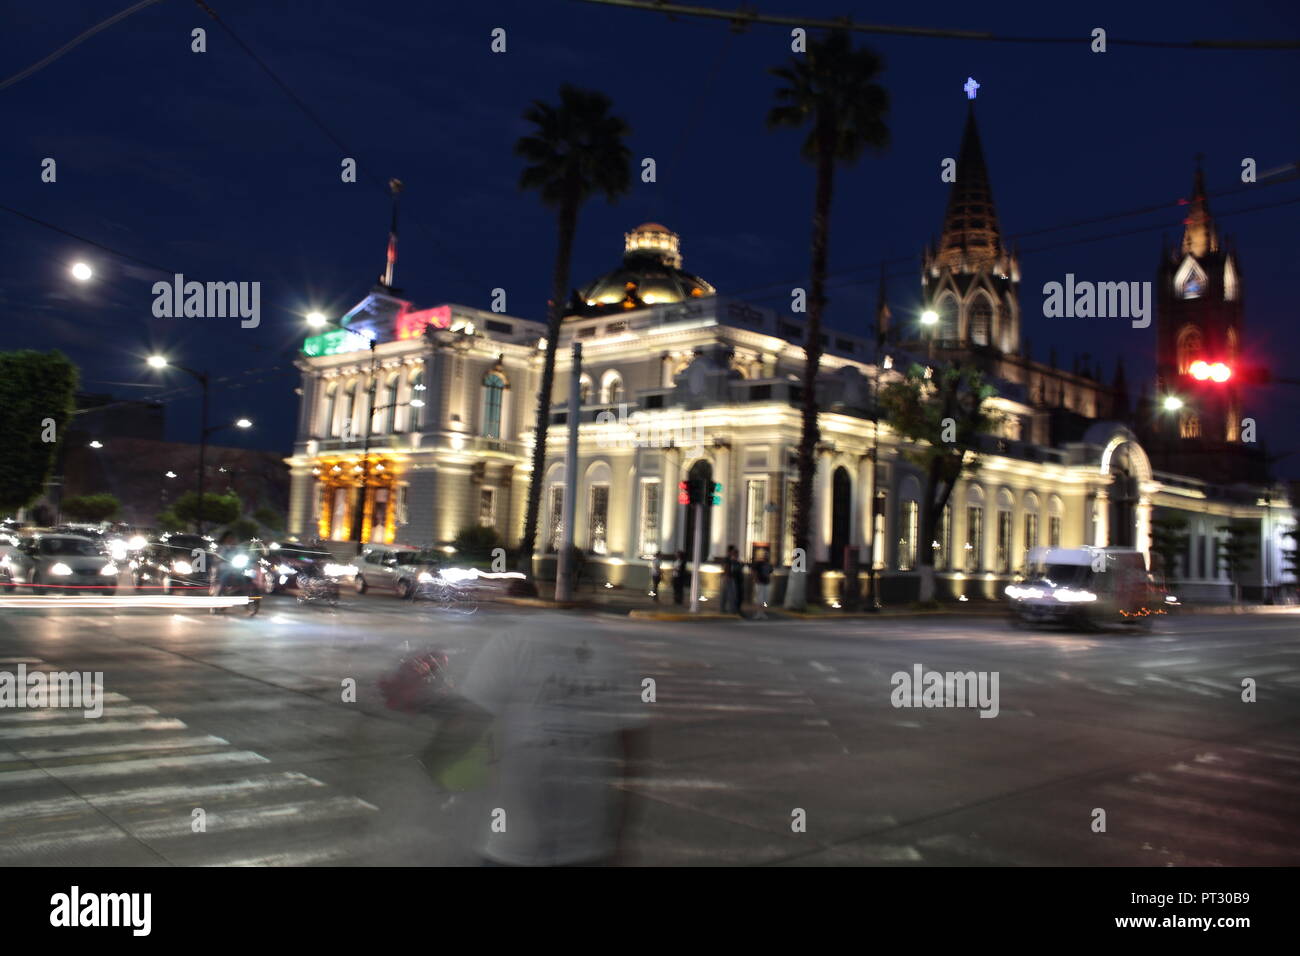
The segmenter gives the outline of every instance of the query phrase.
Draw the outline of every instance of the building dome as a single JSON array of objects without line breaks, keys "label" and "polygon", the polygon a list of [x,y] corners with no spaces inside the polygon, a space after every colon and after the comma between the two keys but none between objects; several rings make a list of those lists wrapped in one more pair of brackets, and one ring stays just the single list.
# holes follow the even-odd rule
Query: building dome
[{"label": "building dome", "polygon": [[660,223],[645,223],[625,234],[625,247],[622,265],[580,289],[572,310],[577,314],[589,315],[682,301],[716,294],[714,287],[705,280],[683,270],[679,236]]}]

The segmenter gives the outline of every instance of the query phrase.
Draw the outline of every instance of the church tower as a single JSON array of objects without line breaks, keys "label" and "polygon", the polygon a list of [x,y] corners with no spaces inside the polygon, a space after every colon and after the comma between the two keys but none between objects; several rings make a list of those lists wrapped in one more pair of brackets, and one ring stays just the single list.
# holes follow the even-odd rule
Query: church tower
[{"label": "church tower", "polygon": [[899,338],[927,346],[932,333],[936,350],[990,350],[995,354],[1016,355],[1020,350],[1019,262],[1004,248],[972,102],[969,108],[941,237],[934,248],[927,247],[923,256],[923,309],[937,313],[939,321],[928,329],[902,330]]},{"label": "church tower", "polygon": [[1157,430],[1163,438],[1207,445],[1238,441],[1241,419],[1239,383],[1241,350],[1242,292],[1239,268],[1233,251],[1223,247],[1210,214],[1202,170],[1197,166],[1191,199],[1184,201],[1188,207],[1181,244],[1163,250],[1157,277],[1157,395],[1159,403],[1172,396],[1182,401],[1182,407],[1159,416]]}]

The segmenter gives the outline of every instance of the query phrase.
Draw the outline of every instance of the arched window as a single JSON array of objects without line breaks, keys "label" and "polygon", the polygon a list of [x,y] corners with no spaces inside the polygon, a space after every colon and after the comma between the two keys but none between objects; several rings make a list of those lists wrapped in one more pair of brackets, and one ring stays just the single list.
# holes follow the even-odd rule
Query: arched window
[{"label": "arched window", "polygon": [[1180,331],[1177,341],[1177,362],[1179,374],[1187,374],[1191,364],[1202,357],[1203,347],[1203,338],[1198,328],[1194,326],[1186,326]]},{"label": "arched window", "polygon": [[[579,395],[579,401],[580,405],[586,405],[590,403],[592,387],[592,381],[589,375],[584,373],[580,376]],[[566,390],[566,399],[567,397],[567,388]]]},{"label": "arched window", "polygon": [[409,428],[412,432],[423,428],[424,418],[424,413],[427,391],[424,381],[424,371],[422,367],[412,372],[410,377],[411,397],[409,402],[410,410],[408,418]]},{"label": "arched window", "polygon": [[1235,268],[1231,259],[1226,262],[1223,275],[1225,300],[1230,301],[1235,300],[1238,295],[1238,280]]},{"label": "arched window", "polygon": [[336,430],[338,434],[346,440],[355,435],[357,430],[354,424],[354,419],[357,408],[357,400],[360,394],[360,383],[359,380],[347,383],[344,387],[342,414]]},{"label": "arched window", "polygon": [[1188,255],[1174,277],[1174,287],[1178,294],[1183,298],[1187,299],[1199,297],[1205,294],[1206,280],[1205,274],[1192,257]]},{"label": "arched window", "polygon": [[336,434],[335,414],[337,405],[338,387],[337,382],[331,382],[326,388],[324,396],[323,411],[323,416],[318,425],[317,434],[323,437],[330,437]]},{"label": "arched window", "polygon": [[498,439],[502,437],[501,433],[503,398],[506,382],[502,375],[494,371],[488,373],[483,380],[483,402],[482,435],[487,438]]},{"label": "arched window", "polygon": [[956,341],[959,336],[957,322],[957,306],[954,297],[950,295],[945,295],[940,298],[936,309],[939,319],[935,332],[936,338],[941,341]]},{"label": "arched window", "polygon": [[601,392],[601,404],[614,404],[623,401],[623,382],[620,374],[614,370],[607,370],[602,377]]},{"label": "arched window", "polygon": [[985,295],[978,295],[974,300],[971,306],[970,317],[970,339],[973,345],[991,345],[992,335],[993,309],[988,299]]}]

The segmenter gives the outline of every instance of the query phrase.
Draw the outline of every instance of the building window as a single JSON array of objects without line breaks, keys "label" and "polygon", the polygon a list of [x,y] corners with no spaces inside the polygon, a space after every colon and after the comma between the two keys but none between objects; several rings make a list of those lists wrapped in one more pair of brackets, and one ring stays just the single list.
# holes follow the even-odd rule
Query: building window
[{"label": "building window", "polygon": [[952,525],[952,508],[951,503],[946,503],[940,518],[938,541],[938,547],[935,554],[935,566],[937,570],[948,570],[951,559]]},{"label": "building window", "polygon": [[590,502],[588,535],[589,547],[592,552],[602,555],[608,553],[607,536],[608,506],[609,498],[609,485],[592,485],[590,492]]},{"label": "building window", "polygon": [[337,383],[331,383],[325,390],[323,419],[316,434],[326,437],[331,437],[337,434],[335,426],[335,415],[337,403],[338,387]]},{"label": "building window", "polygon": [[999,510],[998,516],[996,566],[998,573],[1006,574],[1010,572],[1011,566],[1012,514],[1010,510]]},{"label": "building window", "polygon": [[602,378],[601,395],[600,401],[604,404],[615,404],[623,401],[624,391],[622,379],[618,372],[611,370],[606,372]]},{"label": "building window", "polygon": [[744,549],[741,554],[743,560],[748,560],[753,553],[754,545],[767,545],[766,523],[767,483],[766,479],[749,479],[746,484],[747,517]]},{"label": "building window", "polygon": [[902,502],[902,511],[900,517],[902,528],[902,535],[899,540],[898,569],[904,571],[909,571],[915,569],[917,549],[917,541],[919,530],[919,503],[911,498]]},{"label": "building window", "polygon": [[1199,417],[1196,413],[1188,411],[1181,412],[1179,423],[1179,433],[1181,438],[1197,438],[1201,437],[1201,426]]},{"label": "building window", "polygon": [[478,521],[481,527],[495,527],[495,488],[480,488]]},{"label": "building window", "polygon": [[[886,563],[886,511],[888,499],[887,492],[878,489],[876,497],[873,531],[873,567],[877,570],[884,570]],[[884,483],[881,476],[877,477],[878,486]]]},{"label": "building window", "polygon": [[1053,515],[1049,517],[1049,547],[1058,548],[1061,546],[1061,540],[1062,520],[1060,516]]},{"label": "building window", "polygon": [[657,480],[642,482],[641,507],[639,524],[640,532],[640,554],[645,555],[652,555],[660,551],[660,511],[661,507],[660,494],[661,483]]},{"label": "building window", "polygon": [[424,383],[424,374],[423,369],[419,369],[411,375],[411,394],[409,420],[410,430],[415,431],[423,428],[424,418],[423,410],[425,406],[427,389]]},{"label": "building window", "polygon": [[[591,378],[585,373],[580,376],[579,393],[579,401],[580,405],[589,405],[592,386]],[[566,399],[568,394],[566,388]]]},{"label": "building window", "polygon": [[405,524],[409,521],[408,514],[408,508],[409,486],[405,485],[398,486],[396,519],[399,524]]},{"label": "building window", "polygon": [[1027,564],[1027,557],[1029,552],[1038,546],[1039,516],[1035,513],[1029,513],[1025,515],[1024,536],[1024,548]]},{"label": "building window", "polygon": [[965,552],[966,550],[966,572],[976,572],[980,570],[982,563],[982,526],[983,508],[978,506],[969,506],[967,512]]},{"label": "building window", "polygon": [[975,300],[971,308],[970,331],[971,342],[976,345],[987,345],[991,344],[992,326],[992,309],[987,297],[980,295]]},{"label": "building window", "polygon": [[793,539],[795,506],[797,482],[793,480],[786,480],[786,500],[783,545],[783,551],[787,564],[793,561]]},{"label": "building window", "polygon": [[1203,338],[1199,329],[1194,326],[1187,326],[1180,331],[1177,341],[1177,358],[1178,374],[1183,375],[1189,374],[1189,370],[1192,364],[1203,356]]},{"label": "building window", "polygon": [[550,530],[547,547],[548,552],[557,552],[563,540],[563,505],[564,489],[563,485],[552,485],[550,507]]},{"label": "building window", "polygon": [[496,440],[501,438],[501,430],[503,399],[504,390],[506,386],[505,379],[499,374],[494,372],[488,374],[483,381],[483,407],[482,436]]},{"label": "building window", "polygon": [[400,380],[399,374],[395,373],[388,380],[384,401],[386,406],[385,411],[386,422],[385,431],[390,434],[395,434],[399,431],[398,418],[398,400]]}]

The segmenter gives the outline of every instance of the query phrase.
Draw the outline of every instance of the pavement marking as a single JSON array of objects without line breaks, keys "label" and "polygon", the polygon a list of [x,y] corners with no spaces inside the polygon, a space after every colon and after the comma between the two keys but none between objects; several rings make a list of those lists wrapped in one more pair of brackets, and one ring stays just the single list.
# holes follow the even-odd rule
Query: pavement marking
[{"label": "pavement marking", "polygon": [[12,729],[0,728],[0,741],[69,736],[78,736],[85,734],[187,729],[185,724],[177,718],[159,718],[140,720],[83,720],[79,723],[45,725],[20,729]]},{"label": "pavement marking", "polygon": [[30,761],[86,756],[92,756],[141,751],[166,750],[206,747],[218,745],[229,746],[229,741],[212,735],[197,735],[187,737],[156,739],[149,741],[116,743],[90,746],[49,748],[32,750],[20,747],[13,748],[13,752]]}]

